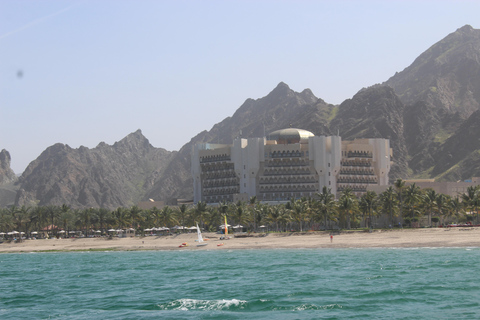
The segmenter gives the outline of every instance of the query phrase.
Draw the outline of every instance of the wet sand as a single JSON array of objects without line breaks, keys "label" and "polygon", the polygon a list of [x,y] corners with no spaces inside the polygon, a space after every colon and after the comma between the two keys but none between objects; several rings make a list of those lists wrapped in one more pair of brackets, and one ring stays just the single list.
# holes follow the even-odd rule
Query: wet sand
[{"label": "wet sand", "polygon": [[[339,234],[334,234],[331,240],[329,232],[275,233],[270,233],[265,236],[258,234],[253,234],[249,237],[237,237],[230,235],[230,239],[220,240],[221,235],[212,233],[205,233],[204,237],[209,239],[207,246],[196,247],[196,234],[185,234],[162,236],[152,236],[128,238],[115,238],[111,239],[99,238],[53,239],[24,240],[20,243],[4,242],[0,244],[0,253],[15,252],[67,251],[110,250],[128,251],[133,250],[219,250],[242,249],[274,249],[283,248],[287,249],[304,248],[335,248],[412,247],[480,247],[480,228],[474,227],[467,228],[448,228],[414,229],[376,230],[372,233],[361,231],[343,231]],[[185,242],[187,246],[182,248],[178,246]]]}]

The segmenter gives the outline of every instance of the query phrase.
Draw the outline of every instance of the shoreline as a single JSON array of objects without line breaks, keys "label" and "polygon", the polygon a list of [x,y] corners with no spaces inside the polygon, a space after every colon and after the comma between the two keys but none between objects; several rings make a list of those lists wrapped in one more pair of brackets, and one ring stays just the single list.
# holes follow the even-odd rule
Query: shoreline
[{"label": "shoreline", "polygon": [[[269,233],[264,236],[258,234],[248,237],[235,237],[229,234],[231,238],[227,240],[220,240],[221,235],[213,233],[203,233],[204,237],[209,239],[207,246],[197,248],[195,240],[198,236],[192,233],[163,236],[152,236],[108,239],[104,238],[45,239],[33,240],[24,240],[18,243],[10,243],[4,242],[0,244],[0,253],[55,252],[98,251],[115,251],[206,250],[266,249],[275,249],[356,248],[427,248],[480,247],[480,227],[469,227],[467,228],[442,228],[375,230],[372,233],[358,230],[345,230],[338,234],[334,234],[331,240],[329,231],[313,231],[285,233]],[[184,242],[189,244],[185,247],[178,247]]]}]

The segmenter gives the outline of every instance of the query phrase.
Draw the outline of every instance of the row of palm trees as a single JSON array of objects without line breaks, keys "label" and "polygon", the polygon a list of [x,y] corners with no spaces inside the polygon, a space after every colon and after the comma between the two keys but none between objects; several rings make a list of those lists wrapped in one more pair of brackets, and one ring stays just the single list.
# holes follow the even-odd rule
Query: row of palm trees
[{"label": "row of palm trees", "polygon": [[341,228],[345,229],[358,228],[391,227],[400,225],[419,226],[421,221],[425,219],[424,225],[473,222],[478,224],[478,211],[480,207],[480,186],[469,187],[466,193],[455,197],[435,192],[431,189],[421,189],[414,184],[408,185],[399,178],[394,184],[378,195],[370,190],[358,199],[350,189],[345,189],[337,200],[326,186],[321,192],[310,198],[293,199],[284,204],[271,205],[259,202],[254,196],[248,202],[222,203],[217,206],[207,206],[203,201],[191,206],[184,205],[143,210],[136,206],[111,210],[103,208],[73,209],[66,205],[58,206],[30,207],[23,206],[0,209],[0,231],[6,232],[13,230],[21,231],[27,233],[36,230],[49,230],[54,235],[60,230],[82,230],[86,237],[96,229],[103,233],[110,228],[120,229],[135,228],[138,232],[156,226],[172,227],[176,225],[187,226],[197,224],[209,231],[216,231],[219,225],[223,224],[225,215],[229,223],[242,225],[249,231],[258,231],[263,224],[271,231],[299,231]]}]

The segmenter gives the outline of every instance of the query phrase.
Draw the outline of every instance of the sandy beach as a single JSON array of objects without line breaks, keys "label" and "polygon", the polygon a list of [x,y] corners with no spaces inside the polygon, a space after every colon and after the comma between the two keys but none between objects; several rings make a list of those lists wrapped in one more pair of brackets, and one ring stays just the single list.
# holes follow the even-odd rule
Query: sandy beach
[{"label": "sandy beach", "polygon": [[[249,237],[237,237],[230,235],[230,239],[220,240],[221,235],[212,233],[205,233],[204,237],[209,239],[206,247],[196,247],[196,234],[183,234],[163,236],[153,236],[126,238],[115,238],[111,239],[99,238],[55,239],[24,240],[20,243],[4,242],[0,244],[0,253],[17,252],[101,250],[200,250],[260,249],[267,249],[284,248],[288,249],[301,248],[358,248],[393,247],[480,247],[480,228],[443,228],[421,229],[377,230],[370,233],[362,231],[343,231],[339,234],[333,234],[332,240],[329,232],[279,233],[271,233],[264,236],[260,234],[253,234]],[[183,243],[188,243],[186,247],[178,247]]]}]

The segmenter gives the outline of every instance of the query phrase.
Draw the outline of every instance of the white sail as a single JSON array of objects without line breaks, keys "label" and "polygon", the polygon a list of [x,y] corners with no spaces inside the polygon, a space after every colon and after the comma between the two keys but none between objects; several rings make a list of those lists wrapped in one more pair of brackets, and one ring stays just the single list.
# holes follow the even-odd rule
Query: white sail
[{"label": "white sail", "polygon": [[200,243],[204,242],[204,241],[202,237],[200,229],[198,225],[198,224],[197,222],[197,226],[198,242]]}]

